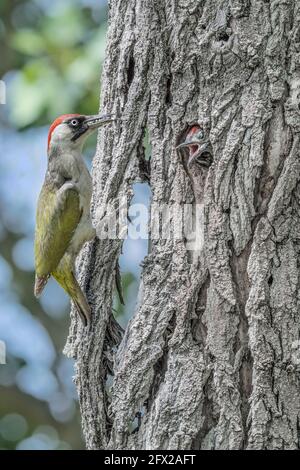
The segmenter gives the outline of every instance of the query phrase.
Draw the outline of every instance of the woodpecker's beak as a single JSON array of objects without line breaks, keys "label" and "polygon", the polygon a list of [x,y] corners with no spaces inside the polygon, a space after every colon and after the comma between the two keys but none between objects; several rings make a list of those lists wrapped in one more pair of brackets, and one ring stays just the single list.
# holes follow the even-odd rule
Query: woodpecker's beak
[{"label": "woodpecker's beak", "polygon": [[179,150],[184,148],[188,148],[190,144],[191,143],[182,142],[184,143],[182,143],[176,147],[176,150]]},{"label": "woodpecker's beak", "polygon": [[190,141],[186,142],[183,142],[175,148],[179,150],[183,149],[187,149],[189,152],[189,156],[187,160],[187,166],[190,167],[195,163],[207,167],[211,165],[213,160],[212,155],[212,151],[211,146],[209,142],[207,142],[201,145],[198,141]]},{"label": "woodpecker's beak", "polygon": [[105,114],[107,115],[99,115],[87,116],[85,123],[89,129],[95,129],[103,125],[111,122],[115,120],[115,118],[114,116],[110,114]]},{"label": "woodpecker's beak", "polygon": [[[205,143],[202,145],[197,144],[198,148],[195,152],[191,154],[188,161],[188,165],[189,167],[195,163],[195,162],[201,165],[208,167],[211,165],[212,161],[212,156],[211,147],[209,143]],[[192,145],[197,145],[194,143],[192,143]]]}]

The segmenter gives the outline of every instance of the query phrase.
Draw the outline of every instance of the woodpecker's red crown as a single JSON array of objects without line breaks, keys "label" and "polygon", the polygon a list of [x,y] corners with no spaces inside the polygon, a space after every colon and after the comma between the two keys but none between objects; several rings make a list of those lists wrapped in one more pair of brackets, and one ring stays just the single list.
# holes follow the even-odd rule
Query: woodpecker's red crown
[{"label": "woodpecker's red crown", "polygon": [[[62,141],[69,142],[70,145],[75,143],[77,141],[81,146],[86,138],[99,127],[115,120],[114,116],[110,114],[94,115],[89,116],[77,114],[66,114],[57,118],[50,127],[48,137],[48,151],[49,153],[50,146],[54,139],[56,144],[60,145]],[[54,138],[54,132],[56,137],[55,140]],[[60,125],[60,129],[56,130]]]},{"label": "woodpecker's red crown", "polygon": [[52,135],[57,126],[61,124],[65,119],[75,117],[80,115],[78,114],[64,114],[55,119],[51,125],[49,129],[48,136],[48,150],[50,145]]},{"label": "woodpecker's red crown", "polygon": [[200,129],[199,125],[195,125],[193,126],[189,129],[188,136],[192,136],[198,132],[201,128]]}]

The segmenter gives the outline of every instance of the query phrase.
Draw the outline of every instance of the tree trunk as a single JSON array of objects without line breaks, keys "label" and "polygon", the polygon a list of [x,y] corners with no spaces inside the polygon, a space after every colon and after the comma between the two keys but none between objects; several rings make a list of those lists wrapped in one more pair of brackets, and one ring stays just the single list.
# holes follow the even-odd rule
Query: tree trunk
[{"label": "tree trunk", "polygon": [[[204,242],[197,256],[192,256],[184,238],[152,238],[150,252],[143,262],[138,305],[119,346],[121,333],[111,313],[116,268],[122,245],[122,239],[96,240],[84,249],[78,265],[93,313],[91,329],[84,329],[73,315],[66,352],[76,358],[76,380],[87,447],[91,449],[299,449],[300,428],[299,283],[300,244],[299,130],[300,76],[300,3],[295,0],[116,0],[110,1],[106,59],[102,81],[101,109],[121,116],[114,125],[101,130],[93,166],[94,192],[92,209],[95,225],[103,224],[107,204],[120,198],[131,199],[133,182],[145,180],[144,134],[148,128],[151,147],[150,176],[152,207],[165,204],[179,207],[192,202],[204,207],[202,225]],[[176,147],[187,129],[196,123],[202,126],[211,143],[214,161],[209,170],[200,170],[197,175],[187,175]],[[107,385],[108,375],[113,375],[112,388]]]}]

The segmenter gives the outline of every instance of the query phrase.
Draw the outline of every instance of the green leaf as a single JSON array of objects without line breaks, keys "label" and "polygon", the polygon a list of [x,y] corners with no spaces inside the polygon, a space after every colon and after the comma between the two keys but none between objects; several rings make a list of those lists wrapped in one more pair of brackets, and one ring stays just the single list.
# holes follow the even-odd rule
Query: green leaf
[{"label": "green leaf", "polygon": [[22,29],[11,35],[10,46],[19,52],[31,56],[36,56],[42,54],[46,49],[46,45],[44,39],[41,34],[37,32],[30,29]]}]

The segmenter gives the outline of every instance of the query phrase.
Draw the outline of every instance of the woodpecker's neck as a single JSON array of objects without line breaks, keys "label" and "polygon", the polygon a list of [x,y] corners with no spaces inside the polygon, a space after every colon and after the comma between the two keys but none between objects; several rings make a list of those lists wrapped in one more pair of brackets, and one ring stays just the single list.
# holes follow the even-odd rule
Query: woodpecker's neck
[{"label": "woodpecker's neck", "polygon": [[76,181],[80,178],[81,173],[88,171],[82,155],[81,148],[77,146],[72,148],[64,146],[51,146],[48,153],[48,173],[52,175],[53,177],[58,178],[61,176],[68,179]]}]

